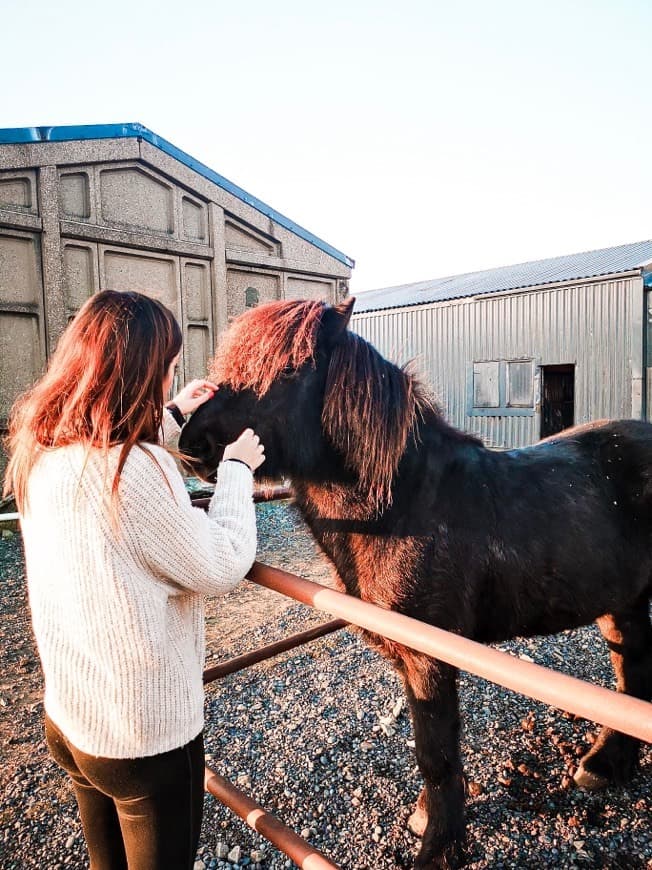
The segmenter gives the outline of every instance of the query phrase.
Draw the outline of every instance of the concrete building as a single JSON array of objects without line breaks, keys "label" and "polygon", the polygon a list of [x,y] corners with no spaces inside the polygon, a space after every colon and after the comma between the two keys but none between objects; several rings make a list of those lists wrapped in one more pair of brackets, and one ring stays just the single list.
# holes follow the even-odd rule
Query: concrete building
[{"label": "concrete building", "polygon": [[478,434],[490,447],[505,448],[528,445],[567,426],[601,418],[652,418],[652,240],[358,294],[352,327],[389,358],[402,364],[412,358],[438,399],[447,418],[455,427]]},{"label": "concrete building", "polygon": [[138,123],[73,127],[40,127],[0,130],[0,435],[15,397],[39,376],[65,325],[91,293],[102,289],[139,290],[159,298],[175,312],[184,330],[184,349],[180,381],[203,375],[219,335],[231,317],[259,302],[281,298],[322,298],[334,303],[347,295],[353,260]]}]

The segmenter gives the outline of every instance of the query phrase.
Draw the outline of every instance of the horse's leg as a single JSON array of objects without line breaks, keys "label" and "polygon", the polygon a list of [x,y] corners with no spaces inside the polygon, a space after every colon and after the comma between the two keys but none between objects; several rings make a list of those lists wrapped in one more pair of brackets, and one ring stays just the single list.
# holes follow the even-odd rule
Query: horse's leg
[{"label": "horse's leg", "polygon": [[[605,615],[596,621],[609,647],[611,659],[617,679],[617,690],[646,700],[652,700],[652,626],[650,622],[648,598],[646,594],[629,609],[620,613]],[[574,779],[579,786],[592,790],[602,788],[611,782],[621,784],[627,781],[634,773],[638,759],[639,741],[612,729],[604,726],[590,752],[582,758]]]},{"label": "horse's leg", "polygon": [[464,780],[459,749],[459,733],[460,727],[456,680],[457,672],[453,667],[407,651],[399,665],[405,684],[412,715],[417,762],[424,780],[424,786],[409,824],[415,833],[423,833],[422,845],[414,867],[442,870],[457,867],[464,839]]}]

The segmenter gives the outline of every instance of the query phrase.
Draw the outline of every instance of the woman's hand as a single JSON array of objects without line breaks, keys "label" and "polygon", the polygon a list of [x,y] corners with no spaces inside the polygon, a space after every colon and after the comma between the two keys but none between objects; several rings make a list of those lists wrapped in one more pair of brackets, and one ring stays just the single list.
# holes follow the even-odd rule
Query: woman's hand
[{"label": "woman's hand", "polygon": [[172,399],[172,403],[176,405],[183,415],[194,412],[197,408],[212,397],[218,388],[215,384],[209,381],[201,379],[195,379],[190,382]]},{"label": "woman's hand", "polygon": [[264,462],[265,458],[264,451],[264,447],[261,443],[259,438],[252,429],[248,428],[240,435],[236,441],[226,446],[223,457],[224,461],[231,459],[235,459],[246,463],[253,472]]}]

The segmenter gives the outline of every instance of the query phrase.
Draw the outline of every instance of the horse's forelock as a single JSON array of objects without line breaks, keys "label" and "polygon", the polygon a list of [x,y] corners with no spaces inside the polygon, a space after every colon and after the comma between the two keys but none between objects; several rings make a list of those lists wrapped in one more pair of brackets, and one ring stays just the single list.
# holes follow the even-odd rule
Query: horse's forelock
[{"label": "horse's forelock", "polygon": [[224,384],[236,389],[251,389],[259,396],[264,395],[279,376],[287,370],[295,370],[314,358],[317,332],[325,304],[314,301],[281,301],[264,304],[241,315],[234,320],[225,334],[210,367],[210,377],[219,384]]},{"label": "horse's forelock", "polygon": [[322,418],[322,427],[330,442],[343,454],[347,467],[358,475],[360,491],[367,494],[374,509],[378,511],[391,504],[393,478],[405,449],[409,435],[414,430],[418,416],[428,403],[413,375],[386,361],[372,346],[353,333],[347,333],[334,349],[330,361]]}]

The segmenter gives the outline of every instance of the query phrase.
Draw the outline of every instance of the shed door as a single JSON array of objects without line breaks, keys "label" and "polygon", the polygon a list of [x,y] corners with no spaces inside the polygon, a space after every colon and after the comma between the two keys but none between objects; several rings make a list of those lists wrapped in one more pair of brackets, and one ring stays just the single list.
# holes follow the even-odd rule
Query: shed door
[{"label": "shed door", "polygon": [[575,376],[574,365],[559,365],[555,366],[542,366],[542,385],[541,390],[542,402],[541,425],[541,438],[548,437],[574,425],[574,386]]}]

